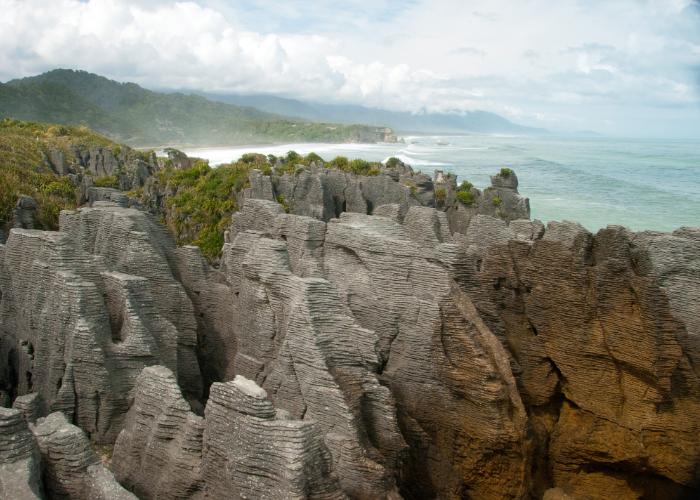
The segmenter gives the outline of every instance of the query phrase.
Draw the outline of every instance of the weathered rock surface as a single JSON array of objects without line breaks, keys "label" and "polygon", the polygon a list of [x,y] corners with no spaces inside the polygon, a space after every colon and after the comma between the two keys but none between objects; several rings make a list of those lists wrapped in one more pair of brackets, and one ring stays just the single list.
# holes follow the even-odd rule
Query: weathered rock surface
[{"label": "weathered rock surface", "polygon": [[37,392],[45,402],[47,411],[61,411],[98,442],[114,442],[121,428],[123,417],[130,404],[129,393],[142,369],[147,365],[162,364],[176,371],[187,398],[196,406],[202,393],[202,383],[195,351],[197,328],[192,304],[183,287],[174,277],[174,243],[165,230],[144,212],[114,207],[88,209],[61,213],[61,233],[13,229],[0,254],[0,344],[2,348],[2,384],[9,399]]},{"label": "weathered rock surface", "polygon": [[[529,221],[528,199],[519,196],[514,172],[493,176],[491,190],[472,190],[474,204],[456,202],[456,180],[439,172],[432,180],[402,164],[368,178],[314,164],[280,176],[253,171],[242,208],[233,215],[218,271],[209,267],[196,247],[178,248],[151,214],[118,206],[120,198],[111,191],[93,191],[90,208],[61,213],[61,233],[14,230],[0,252],[0,395],[6,407],[14,402],[18,431],[37,420],[45,436],[73,435],[45,457],[44,484],[74,488],[68,494],[110,499],[108,491],[127,494],[87,451],[62,417],[38,418],[59,410],[98,442],[116,442],[113,465],[118,479],[141,498],[417,499],[674,499],[697,498],[700,484],[700,229],[682,228],[672,233],[642,232],[613,225],[593,235],[577,223]],[[63,461],[63,449],[72,449],[76,461]]]},{"label": "weathered rock surface", "polygon": [[203,460],[203,473],[205,480],[205,493],[208,498],[254,499],[258,498],[340,500],[347,498],[340,489],[337,476],[331,473],[331,456],[325,444],[321,426],[309,419],[299,420],[292,418],[287,412],[275,409],[267,398],[267,393],[253,382],[239,375],[232,381],[225,384],[215,383],[212,387],[205,413],[206,421],[204,436],[205,448]]},{"label": "weathered rock surface", "polygon": [[32,197],[27,195],[20,195],[16,204],[16,209],[13,213],[13,228],[34,229],[33,213],[37,208],[36,200]]},{"label": "weathered rock surface", "polygon": [[39,448],[35,437],[29,429],[21,410],[0,408],[0,499],[7,500],[34,500],[42,498],[42,491]]},{"label": "weathered rock surface", "polygon": [[41,460],[44,484],[47,499],[88,500],[136,500],[135,496],[127,491],[118,484],[111,473],[104,468],[95,452],[92,448],[86,435],[77,427],[68,423],[64,414],[57,412],[39,420],[33,430],[41,452]]},{"label": "weathered rock surface", "polygon": [[174,374],[162,365],[144,368],[138,379],[134,393],[134,401],[125,419],[126,423],[115,444],[112,462],[112,468],[118,481],[142,500],[159,499],[191,498],[204,487],[201,471],[202,452],[203,418],[193,414],[182,396]]},{"label": "weathered rock surface", "polygon": [[535,432],[536,449],[533,462],[536,493],[541,494],[553,485],[574,498],[660,498],[659,491],[666,491],[664,498],[690,498],[697,491],[700,408],[700,387],[698,383],[696,329],[700,312],[695,305],[698,298],[697,276],[700,248],[693,232],[674,234],[632,233],[626,228],[611,226],[593,235],[576,223],[549,223],[542,239],[531,241],[511,241],[491,247],[477,270],[478,293],[493,306],[480,311],[486,323],[497,334],[512,357],[521,396],[527,407]]},{"label": "weathered rock surface", "polygon": [[474,202],[466,205],[455,198],[453,202],[445,207],[452,231],[466,234],[471,220],[478,215],[486,215],[494,218],[501,219],[507,223],[520,219],[530,219],[530,213],[529,200],[517,193],[518,180],[514,171],[507,174],[500,173],[490,176],[492,186],[481,191],[475,188],[471,188]]}]

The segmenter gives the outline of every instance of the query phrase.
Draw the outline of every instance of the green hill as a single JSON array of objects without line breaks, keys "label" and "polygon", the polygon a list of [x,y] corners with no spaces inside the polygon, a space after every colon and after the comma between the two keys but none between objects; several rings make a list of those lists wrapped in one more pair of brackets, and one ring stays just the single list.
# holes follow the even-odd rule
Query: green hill
[{"label": "green hill", "polygon": [[68,148],[68,144],[80,144],[88,146],[111,146],[118,147],[116,143],[84,127],[77,127],[11,120],[1,120],[0,125],[0,230],[7,232],[11,226],[12,214],[19,195],[24,194],[34,197],[37,202],[38,208],[34,218],[36,229],[57,230],[59,211],[65,209],[73,209],[76,205],[76,185],[67,177],[59,177],[51,172],[43,172],[42,152],[49,154],[49,145],[63,152],[67,157],[71,156]]},{"label": "green hill", "polygon": [[128,122],[106,111],[86,100],[76,93],[60,83],[46,81],[41,83],[16,86],[0,84],[0,117],[4,118],[9,116],[23,120],[47,123],[57,123],[76,127],[85,126],[101,134],[109,135],[118,142],[146,142],[155,140]]},{"label": "green hill", "polygon": [[[95,118],[91,127],[109,137],[133,145],[218,145],[253,144],[274,141],[370,142],[391,139],[393,131],[387,136],[383,127],[352,126],[348,127],[298,121],[303,119],[270,113],[248,106],[238,106],[210,100],[200,96],[175,93],[166,94],[147,90],[134,83],[120,83],[101,76],[81,71],[57,69],[38,76],[9,81],[5,86],[20,92],[13,96],[7,90],[8,98],[0,101],[0,113],[20,119],[70,124],[84,124],[80,120],[85,109]],[[99,117],[95,107],[103,112]],[[60,108],[60,114],[53,108]]]}]

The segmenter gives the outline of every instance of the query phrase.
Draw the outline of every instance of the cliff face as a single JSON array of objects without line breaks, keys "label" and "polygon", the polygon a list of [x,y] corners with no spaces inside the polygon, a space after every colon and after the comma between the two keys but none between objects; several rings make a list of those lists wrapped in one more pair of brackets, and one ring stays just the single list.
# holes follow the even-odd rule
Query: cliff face
[{"label": "cliff face", "polygon": [[[31,421],[57,410],[96,441],[115,443],[112,468],[118,481],[140,498],[479,499],[573,498],[692,499],[699,493],[700,419],[700,231],[685,227],[673,233],[636,233],[613,225],[593,235],[576,223],[530,221],[527,200],[518,194],[515,173],[492,177],[493,191],[476,191],[470,204],[457,201],[457,187],[438,172],[434,181],[401,165],[369,177],[315,166],[295,174],[265,175],[254,169],[226,236],[219,269],[211,269],[196,246],[179,248],[150,214],[100,200],[91,207],[62,213],[60,233],[13,229],[0,253],[3,396]],[[109,479],[107,471],[94,470],[89,452],[79,475]],[[494,190],[513,218],[499,216],[487,202]],[[35,428],[34,434],[67,425],[52,417]],[[54,465],[44,460],[41,480],[52,485]],[[22,486],[36,483],[31,467],[23,465]],[[445,187],[448,203],[434,209],[436,191]],[[82,498],[83,482],[67,497]],[[28,447],[17,463],[37,454]]]}]

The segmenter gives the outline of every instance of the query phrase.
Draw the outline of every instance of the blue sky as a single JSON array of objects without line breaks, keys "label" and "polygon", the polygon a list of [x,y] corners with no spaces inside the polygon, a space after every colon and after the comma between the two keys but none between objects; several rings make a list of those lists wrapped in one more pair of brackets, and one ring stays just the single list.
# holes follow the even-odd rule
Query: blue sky
[{"label": "blue sky", "polygon": [[495,112],[515,122],[560,131],[589,129],[612,134],[638,136],[700,137],[700,2],[693,0],[600,0],[381,1],[228,1],[170,2],[158,0],[0,0],[0,80],[4,81],[61,67],[91,71],[121,81],[134,81],[148,88],[189,88],[225,93],[265,93],[324,102],[357,104],[396,110],[439,112],[456,112],[479,109]]}]

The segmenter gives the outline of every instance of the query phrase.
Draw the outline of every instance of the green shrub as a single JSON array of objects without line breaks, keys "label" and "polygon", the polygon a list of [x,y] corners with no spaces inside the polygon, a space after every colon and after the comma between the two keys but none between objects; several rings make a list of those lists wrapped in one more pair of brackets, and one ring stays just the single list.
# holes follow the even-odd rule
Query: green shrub
[{"label": "green shrub", "polygon": [[292,150],[289,150],[283,162],[289,165],[294,166],[299,163],[303,163],[304,161],[303,157],[296,152]]},{"label": "green shrub", "polygon": [[473,188],[473,184],[465,180],[461,184],[461,185],[457,187],[457,192],[469,191]]},{"label": "green shrub", "polygon": [[263,175],[265,176],[269,176],[272,174],[272,170],[269,166],[265,165],[260,167],[261,170]]},{"label": "green shrub", "polygon": [[310,162],[315,161],[313,162],[324,161],[323,160],[320,156],[315,153],[311,152],[306,156],[305,160],[306,160],[305,164],[309,164]]},{"label": "green shrub", "polygon": [[504,218],[508,217],[507,216],[506,213],[502,212],[503,211],[498,211],[498,213],[499,217]]},{"label": "green shrub", "polygon": [[285,199],[283,195],[280,194],[277,198],[278,203],[281,204],[287,214],[288,213],[290,212],[290,208],[287,204]]},{"label": "green shrub", "polygon": [[106,176],[93,176],[93,185],[96,187],[119,189],[119,179],[115,176],[108,175]]},{"label": "green shrub", "polygon": [[371,169],[371,164],[365,160],[359,159],[354,160],[350,161],[348,167],[350,171],[359,175],[366,175]]},{"label": "green shrub", "polygon": [[397,165],[397,164],[401,162],[400,159],[399,159],[395,157],[390,157],[386,162],[386,166],[391,169],[395,169]]},{"label": "green shrub", "polygon": [[511,169],[507,168],[502,168],[499,175],[505,177],[509,176],[512,171]]},{"label": "green shrub", "polygon": [[456,194],[456,198],[462,203],[466,205],[471,204],[474,202],[474,198],[472,193],[469,191],[458,191]]},{"label": "green shrub", "polygon": [[347,170],[348,168],[349,161],[347,157],[337,156],[337,157],[333,159],[330,163],[330,165],[334,168],[336,168],[342,170]]},{"label": "green shrub", "polygon": [[493,198],[492,203],[493,201],[493,204],[498,206],[499,205],[503,202],[498,198]]},{"label": "green shrub", "polygon": [[410,188],[412,195],[416,196],[415,195],[417,191],[417,187],[413,184],[412,183],[404,182],[403,184]]},{"label": "green shrub", "polygon": [[435,191],[435,202],[437,207],[441,207],[444,205],[446,198],[446,189],[444,188],[440,188]]},{"label": "green shrub", "polygon": [[484,192],[492,191],[496,189],[492,186],[490,186],[486,188],[485,187]]}]

